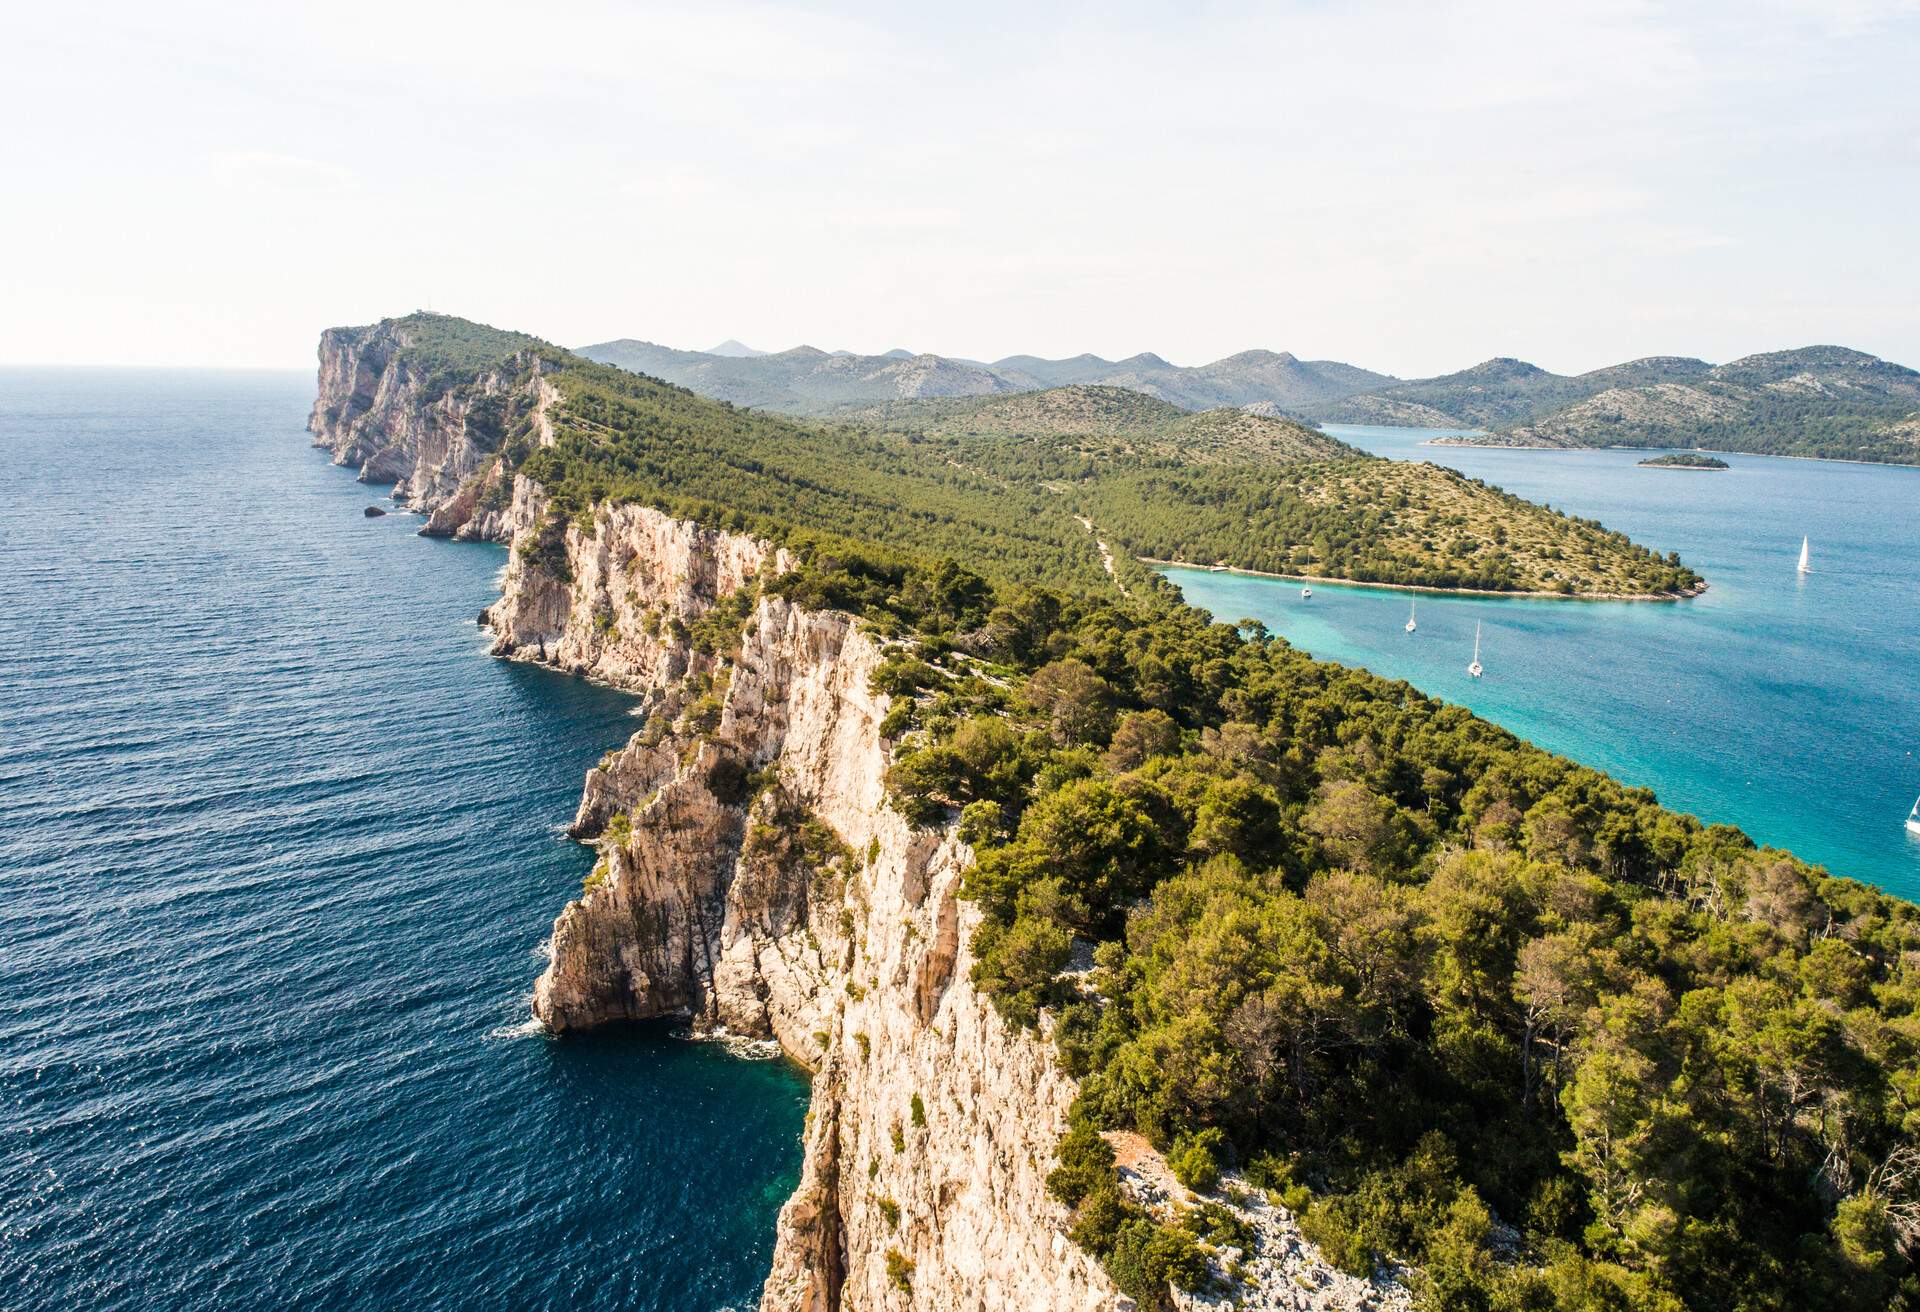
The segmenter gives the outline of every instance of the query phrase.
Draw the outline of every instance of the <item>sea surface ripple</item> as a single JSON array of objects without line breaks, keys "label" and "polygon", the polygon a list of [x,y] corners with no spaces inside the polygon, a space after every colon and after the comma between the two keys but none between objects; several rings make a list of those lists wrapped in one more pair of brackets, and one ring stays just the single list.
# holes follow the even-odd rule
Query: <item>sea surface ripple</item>
[{"label": "sea surface ripple", "polygon": [[589,868],[588,853],[559,837],[589,764],[632,731],[631,699],[581,681],[488,659],[473,617],[494,596],[500,549],[417,539],[413,516],[363,517],[380,497],[305,445],[311,374],[0,369],[0,881],[0,1306],[8,1308],[717,1308],[752,1304],[769,1260],[775,1212],[797,1178],[805,1081],[780,1061],[751,1061],[647,1027],[554,1043],[524,1024],[550,921]]}]

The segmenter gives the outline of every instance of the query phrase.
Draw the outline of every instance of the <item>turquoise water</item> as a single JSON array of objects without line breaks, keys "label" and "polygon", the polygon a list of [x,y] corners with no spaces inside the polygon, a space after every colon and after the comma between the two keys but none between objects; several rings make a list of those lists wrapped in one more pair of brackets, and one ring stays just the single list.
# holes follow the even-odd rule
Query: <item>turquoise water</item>
[{"label": "turquoise water", "polygon": [[[1255,617],[1312,654],[1376,671],[1468,707],[1540,744],[1655,790],[1665,803],[1711,821],[1731,823],[1832,869],[1920,901],[1920,846],[1902,823],[1920,787],[1920,469],[1730,455],[1727,473],[1652,471],[1636,467],[1647,451],[1512,451],[1424,446],[1429,430],[1331,426],[1334,435],[1382,455],[1439,462],[1533,500],[1604,522],[1661,551],[1675,549],[1712,584],[1700,598],[1678,603],[1612,603],[1419,595],[1417,633],[1407,635],[1408,593],[1317,584],[1304,602],[1297,584],[1189,570],[1167,570],[1190,600],[1224,619]],[[1483,680],[1468,677],[1475,621],[1483,622]],[[1814,574],[1801,578],[1795,569],[1802,534],[1811,536]]]},{"label": "turquoise water", "polygon": [[754,1303],[770,1256],[774,1213],[797,1177],[805,1082],[781,1062],[743,1060],[645,1028],[556,1043],[526,1032],[527,998],[551,919],[587,871],[587,853],[554,832],[572,814],[585,768],[633,729],[629,699],[580,681],[488,659],[473,622],[504,559],[497,548],[419,540],[412,517],[362,518],[375,494],[308,448],[302,429],[312,375],[8,370],[0,381],[0,998],[0,1308],[578,1308],[703,1310]]}]

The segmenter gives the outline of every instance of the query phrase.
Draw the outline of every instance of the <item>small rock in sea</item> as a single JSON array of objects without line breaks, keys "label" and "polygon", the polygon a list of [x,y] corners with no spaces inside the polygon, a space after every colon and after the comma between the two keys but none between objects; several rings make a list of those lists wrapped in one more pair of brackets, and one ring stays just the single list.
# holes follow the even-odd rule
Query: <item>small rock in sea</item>
[{"label": "small rock in sea", "polygon": [[363,512],[365,517],[370,518],[383,517],[389,512],[377,506],[369,505]]},{"label": "small rock in sea", "polygon": [[488,624],[489,620],[489,609],[482,609],[478,614],[476,621],[477,625],[484,626]]}]

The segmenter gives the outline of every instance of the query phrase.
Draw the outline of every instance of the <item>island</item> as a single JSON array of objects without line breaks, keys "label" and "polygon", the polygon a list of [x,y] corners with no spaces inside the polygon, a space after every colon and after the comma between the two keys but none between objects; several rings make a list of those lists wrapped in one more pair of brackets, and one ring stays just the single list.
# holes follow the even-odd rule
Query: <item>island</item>
[{"label": "island", "polygon": [[[1912,906],[1697,818],[1419,691],[1207,616],[1128,554],[1095,547],[1191,539],[1196,559],[1261,559],[1247,521],[1348,575],[1468,557],[1477,540],[1537,531],[1541,569],[1578,549],[1650,583],[1681,567],[1599,529],[1418,464],[1338,456],[1261,425],[1200,433],[1148,412],[1121,453],[1096,415],[1091,436],[1035,435],[1031,416],[968,415],[956,437],[795,424],[459,319],[416,315],[324,336],[314,441],[428,518],[423,532],[507,545],[500,595],[483,616],[496,653],[638,693],[645,719],[589,773],[569,833],[595,850],[591,873],[559,912],[531,1008],[553,1035],[667,1017],[699,1033],[771,1038],[813,1075],[798,1182],[780,1213],[761,1312],[1002,1307],[1107,1312],[1204,1307],[1351,1309],[1893,1308],[1912,1285],[1920,922]],[[1115,398],[1061,397],[1054,430]],[[1232,443],[1234,462],[1197,465],[1184,450]]]},{"label": "island", "polygon": [[1685,357],[1647,357],[1568,378],[1513,359],[1494,359],[1452,375],[1396,383],[1301,409],[1302,416],[1321,423],[1379,423],[1480,430],[1471,434],[1434,438],[1435,445],[1533,449],[1702,447],[1756,454],[1920,465],[1920,372],[1863,352],[1835,346],[1813,346],[1744,357],[1719,365]]},{"label": "island", "polygon": [[1730,468],[1727,462],[1715,456],[1694,452],[1684,452],[1664,455],[1639,461],[1638,465],[1643,468],[1705,471],[1726,470]]}]

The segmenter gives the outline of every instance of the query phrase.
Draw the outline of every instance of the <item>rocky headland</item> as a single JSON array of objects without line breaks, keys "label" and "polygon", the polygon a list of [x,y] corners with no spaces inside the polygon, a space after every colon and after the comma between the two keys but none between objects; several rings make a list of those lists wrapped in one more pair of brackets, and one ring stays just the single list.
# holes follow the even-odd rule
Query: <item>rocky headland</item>
[{"label": "rocky headland", "polygon": [[[1067,1236],[1069,1213],[1045,1188],[1076,1088],[1043,1035],[1006,1026],[969,980],[978,912],[958,895],[972,853],[950,826],[912,826],[889,806],[882,784],[891,746],[880,732],[888,701],[869,686],[888,645],[845,614],[804,609],[762,588],[791,563],[772,545],[628,504],[603,505],[555,533],[545,490],[498,459],[502,412],[535,441],[552,441],[546,411],[559,397],[533,355],[451,391],[411,372],[387,327],[327,333],[312,424],[315,444],[429,518],[423,532],[511,544],[500,600],[483,613],[496,654],[603,680],[644,698],[645,726],[589,773],[571,832],[599,854],[580,896],[559,912],[534,1014],[558,1034],[634,1018],[683,1017],[696,1032],[770,1038],[813,1075],[800,1185],[781,1210],[764,1312],[834,1312],[848,1308],[1115,1310],[1134,1306]],[[1266,1280],[1229,1287],[1240,1309],[1402,1306],[1404,1289],[1337,1276],[1264,1201],[1247,1201],[1259,1251],[1242,1256]]]}]

